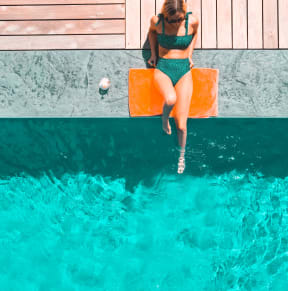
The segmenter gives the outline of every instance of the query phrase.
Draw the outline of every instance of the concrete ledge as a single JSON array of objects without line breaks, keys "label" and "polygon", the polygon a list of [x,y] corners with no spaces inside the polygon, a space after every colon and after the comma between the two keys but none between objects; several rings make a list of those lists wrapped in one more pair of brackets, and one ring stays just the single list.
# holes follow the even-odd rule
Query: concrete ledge
[{"label": "concrete ledge", "polygon": [[[147,62],[150,56],[150,50],[61,50],[57,51],[0,51],[0,117],[129,117],[128,100],[128,74],[129,68],[143,68],[148,67]],[[195,67],[219,68],[219,117],[288,117],[288,65],[288,50],[194,50],[193,57]],[[99,91],[98,85],[101,78],[106,76],[111,80],[112,85],[107,95],[102,96]]]}]

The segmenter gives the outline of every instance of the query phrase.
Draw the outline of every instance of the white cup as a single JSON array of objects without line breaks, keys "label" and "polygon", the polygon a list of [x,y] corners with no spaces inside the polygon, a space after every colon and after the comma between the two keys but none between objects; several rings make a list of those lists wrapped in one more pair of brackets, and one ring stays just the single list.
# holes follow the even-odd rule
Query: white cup
[{"label": "white cup", "polygon": [[111,84],[110,80],[106,77],[104,77],[100,80],[99,85],[99,87],[103,90],[108,90],[111,85]]}]

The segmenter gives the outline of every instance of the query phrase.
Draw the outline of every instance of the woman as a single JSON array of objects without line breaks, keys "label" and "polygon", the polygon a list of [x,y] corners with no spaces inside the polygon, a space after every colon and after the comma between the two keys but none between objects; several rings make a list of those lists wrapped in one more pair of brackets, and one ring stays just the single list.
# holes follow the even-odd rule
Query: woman
[{"label": "woman", "polygon": [[[150,65],[155,67],[154,74],[154,82],[156,87],[164,98],[164,102],[162,118],[162,124],[163,130],[168,134],[172,134],[169,122],[169,115],[175,104],[177,105],[174,119],[176,124],[180,154],[178,162],[178,173],[183,173],[185,166],[185,160],[184,158],[187,134],[187,121],[193,87],[191,69],[194,65],[192,59],[192,54],[197,38],[197,31],[199,23],[198,17],[190,15],[193,12],[187,12],[186,3],[182,0],[165,0],[161,12],[157,16],[153,16],[150,21],[149,39],[151,50],[151,58],[147,61]],[[159,59],[156,66],[157,55],[156,52],[156,44],[158,40],[159,46]]]}]

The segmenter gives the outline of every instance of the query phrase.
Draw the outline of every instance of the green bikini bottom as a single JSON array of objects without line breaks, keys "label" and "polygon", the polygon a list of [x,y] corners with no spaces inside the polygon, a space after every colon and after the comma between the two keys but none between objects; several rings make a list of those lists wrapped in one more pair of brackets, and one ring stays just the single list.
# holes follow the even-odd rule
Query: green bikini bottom
[{"label": "green bikini bottom", "polygon": [[191,70],[190,65],[189,58],[179,59],[175,59],[159,58],[156,67],[158,69],[167,75],[171,80],[174,86],[184,74]]}]

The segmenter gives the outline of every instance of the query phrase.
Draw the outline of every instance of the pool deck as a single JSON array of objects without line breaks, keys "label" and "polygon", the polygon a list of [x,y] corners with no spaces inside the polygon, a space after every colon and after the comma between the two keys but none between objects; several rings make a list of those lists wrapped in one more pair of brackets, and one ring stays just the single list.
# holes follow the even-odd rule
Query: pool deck
[{"label": "pool deck", "polygon": [[[150,50],[108,50],[74,50],[0,51],[0,117],[129,117],[128,98],[128,76],[129,68],[147,68],[147,61],[150,56]],[[219,117],[288,117],[288,50],[202,50],[195,49],[193,55],[194,68],[206,67],[219,69],[219,89],[218,93]],[[108,77],[112,83],[107,95],[100,95],[98,84],[102,77]]]}]

